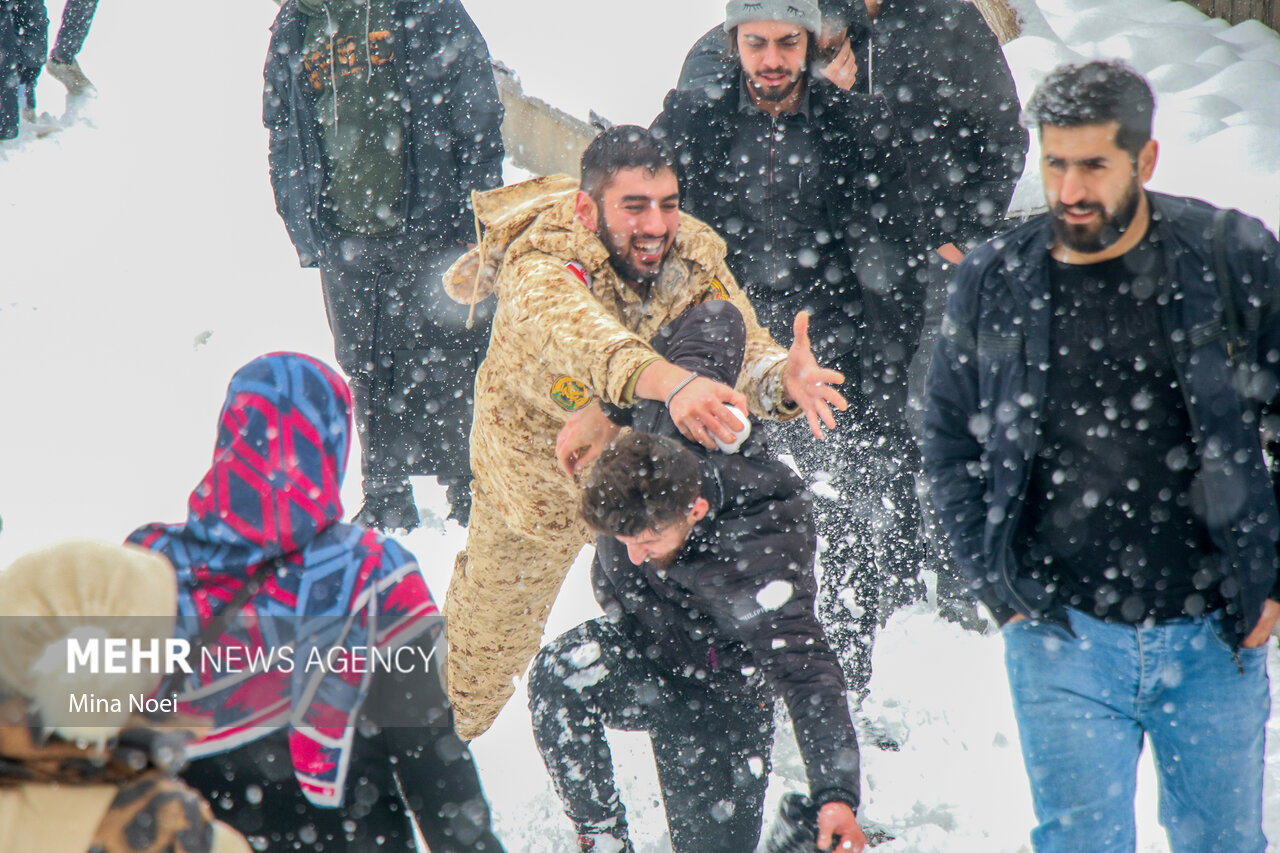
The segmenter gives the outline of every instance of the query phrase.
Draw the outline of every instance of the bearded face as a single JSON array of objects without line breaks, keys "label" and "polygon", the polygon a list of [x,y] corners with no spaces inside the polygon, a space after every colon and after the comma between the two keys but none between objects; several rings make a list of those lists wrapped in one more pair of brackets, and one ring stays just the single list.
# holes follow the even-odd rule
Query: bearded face
[{"label": "bearded face", "polygon": [[1145,210],[1143,184],[1150,179],[1156,159],[1156,143],[1149,140],[1137,153],[1117,147],[1116,140],[1119,124],[1114,121],[1097,124],[1065,127],[1046,125],[1041,127],[1041,173],[1056,244],[1072,254],[1088,256],[1108,251],[1125,238]]},{"label": "bearded face", "polygon": [[1128,229],[1133,222],[1139,207],[1141,187],[1135,175],[1114,209],[1109,209],[1100,201],[1081,201],[1068,206],[1060,200],[1054,203],[1050,210],[1054,233],[1058,241],[1070,251],[1087,254],[1100,252],[1114,244]]}]

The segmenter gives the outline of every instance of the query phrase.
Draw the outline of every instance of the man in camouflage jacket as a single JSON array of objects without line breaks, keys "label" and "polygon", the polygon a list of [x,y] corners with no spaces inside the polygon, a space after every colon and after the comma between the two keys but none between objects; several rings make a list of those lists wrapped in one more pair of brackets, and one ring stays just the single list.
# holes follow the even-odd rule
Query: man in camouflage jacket
[{"label": "man in camouflage jacket", "polygon": [[[618,127],[604,133],[584,152],[582,189],[569,177],[543,178],[480,195],[475,212],[485,229],[483,241],[448,272],[445,289],[457,300],[475,302],[496,291],[498,299],[489,351],[478,372],[471,444],[474,501],[466,551],[459,554],[445,605],[450,647],[448,684],[459,734],[467,740],[486,730],[514,691],[514,685],[539,647],[542,629],[562,581],[579,550],[593,538],[579,514],[575,475],[590,463],[616,430],[603,415],[629,406],[638,398],[664,400],[677,426],[688,438],[713,448],[712,434],[729,441],[737,422],[725,403],[762,418],[788,419],[804,411],[816,435],[835,425],[829,406],[846,406],[834,388],[844,377],[818,367],[808,348],[807,317],[797,318],[797,343],[788,354],[763,328],[724,263],[725,244],[710,228],[681,212],[671,151],[641,128]],[[648,342],[687,309],[710,299],[727,299],[741,311],[747,326],[746,352],[737,390],[693,374],[661,358]]]}]

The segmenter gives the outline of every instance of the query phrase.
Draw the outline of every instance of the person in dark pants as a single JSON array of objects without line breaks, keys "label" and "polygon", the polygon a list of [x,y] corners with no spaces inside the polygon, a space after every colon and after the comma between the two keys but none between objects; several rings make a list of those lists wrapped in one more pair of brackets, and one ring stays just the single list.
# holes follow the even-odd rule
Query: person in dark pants
[{"label": "person in dark pants", "polygon": [[[287,735],[280,731],[231,752],[194,761],[183,771],[182,779],[214,801],[229,804],[218,815],[252,841],[256,850],[280,851],[306,849],[378,853],[417,851],[410,814],[432,853],[501,853],[504,848],[490,829],[490,812],[469,750],[453,731],[452,715],[434,662],[429,669],[416,668],[410,673],[376,672],[354,736],[343,809],[320,809],[310,803],[295,780]],[[421,655],[431,656],[432,647],[419,645]]]},{"label": "person in dark pants", "polygon": [[20,121],[34,120],[34,99],[32,94],[43,64],[47,41],[48,18],[43,0],[10,0],[0,3],[0,141],[17,138]]},{"label": "person in dark pants", "polygon": [[[803,485],[790,469],[770,456],[762,433],[754,430],[736,455],[704,451],[680,436],[662,403],[649,400],[612,415],[633,428],[603,451],[582,488],[582,514],[598,535],[592,573],[596,596],[607,615],[564,633],[537,655],[530,674],[529,699],[536,742],[585,851],[631,851],[624,809],[616,792],[605,727],[650,733],[674,852],[753,851],[759,839],[772,742],[774,697],[787,701],[819,814],[819,841],[824,848],[837,840],[841,851],[862,850],[865,839],[854,814],[859,801],[859,755],[839,664],[814,616],[812,564],[817,541]],[[674,363],[725,384],[736,383],[746,341],[742,316],[733,305],[716,299],[690,308],[654,339],[653,347]]]},{"label": "person in dark pants", "polygon": [[912,186],[912,169],[893,117],[882,97],[843,90],[825,77],[811,73],[822,17],[816,3],[735,3],[726,6],[726,30],[736,50],[735,83],[719,98],[702,89],[670,92],[652,128],[677,151],[685,210],[717,229],[728,245],[727,263],[776,341],[791,342],[791,319],[801,309],[812,314],[810,333],[818,360],[844,374],[853,423],[833,437],[837,448],[816,446],[798,425],[775,429],[776,439],[815,485],[817,525],[827,546],[820,556],[820,616],[855,692],[863,698],[871,675],[871,645],[878,623],[899,604],[918,596],[924,557],[914,479],[918,455],[905,419],[908,364],[919,339],[927,272],[922,217]]},{"label": "person in dark pants", "polygon": [[[996,233],[1002,225],[1025,160],[1029,137],[1018,121],[1020,109],[1015,85],[999,44],[974,5],[964,0],[836,0],[821,3],[823,27],[817,39],[819,60],[853,53],[852,76],[844,59],[820,65],[822,74],[841,89],[883,96],[888,102],[900,139],[912,141],[905,150],[928,236],[929,284],[923,306],[920,342],[907,368],[908,400],[903,413],[911,434],[919,438],[924,380],[943,311],[947,285],[963,255]],[[676,89],[705,91],[713,100],[731,92],[741,68],[721,28],[714,28],[689,49]],[[914,450],[898,439],[898,453],[884,454],[862,443],[854,465],[828,469],[837,492],[848,493],[850,470],[866,480],[865,495],[889,494],[891,505],[906,507],[917,500],[907,472],[899,473],[893,456],[916,456]],[[948,562],[937,541],[925,559],[937,574],[939,609],[944,616],[976,627],[961,571]],[[838,538],[828,546],[845,552],[832,561],[858,560],[864,546],[854,547],[849,542],[912,540],[909,526],[921,523],[915,511],[892,518],[858,520],[858,535]],[[880,615],[920,594],[919,584],[896,584]],[[838,606],[827,609],[838,621],[827,628],[843,635],[850,632]],[[926,528],[933,533],[929,504],[924,501]]]},{"label": "person in dark pants", "polygon": [[[453,731],[453,718],[431,650],[444,625],[417,562],[396,540],[342,520],[341,486],[351,439],[350,396],[337,370],[297,353],[275,353],[253,360],[233,375],[219,421],[212,465],[190,497],[185,523],[143,525],[128,540],[164,556],[174,568],[178,605],[173,635],[200,649],[196,667],[160,692],[176,694],[177,712],[204,730],[188,753],[199,759],[191,783],[228,804],[228,820],[265,839],[270,850],[317,849],[315,838],[332,838],[325,850],[414,850],[408,811],[437,851],[502,851],[489,829],[489,815],[469,752]],[[262,783],[258,772],[265,761],[273,786]]]},{"label": "person in dark pants", "polygon": [[450,489],[451,516],[466,524],[470,506],[469,434],[475,372],[488,344],[490,306],[480,305],[471,325],[442,290],[441,275],[475,237],[469,194],[500,185],[503,148],[500,132],[502,112],[485,41],[458,0],[285,0],[276,19],[266,62],[263,119],[270,133],[269,158],[275,200],[303,266],[319,266],[337,360],[350,380],[362,450],[364,505],[356,517],[360,523],[385,529],[412,529],[420,522],[408,476],[431,473]]},{"label": "person in dark pants", "polygon": [[98,0],[67,0],[63,10],[61,23],[54,46],[49,55],[47,66],[49,73],[66,87],[69,95],[76,96],[94,87],[82,70],[76,58],[84,43],[98,4]]}]

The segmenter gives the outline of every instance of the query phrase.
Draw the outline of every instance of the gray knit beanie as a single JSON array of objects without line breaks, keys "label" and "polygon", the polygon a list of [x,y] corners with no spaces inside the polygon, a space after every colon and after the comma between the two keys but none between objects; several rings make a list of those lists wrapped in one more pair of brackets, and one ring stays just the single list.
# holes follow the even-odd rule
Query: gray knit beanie
[{"label": "gray knit beanie", "polygon": [[726,7],[726,20],[724,26],[726,33],[743,23],[759,21],[781,21],[795,23],[813,34],[820,33],[822,26],[822,16],[817,0],[730,0]]}]

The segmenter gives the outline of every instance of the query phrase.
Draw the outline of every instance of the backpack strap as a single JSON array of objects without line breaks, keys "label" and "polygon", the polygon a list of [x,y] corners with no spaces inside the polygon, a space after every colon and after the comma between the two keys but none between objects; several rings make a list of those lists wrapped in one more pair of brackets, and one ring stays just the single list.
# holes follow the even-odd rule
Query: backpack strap
[{"label": "backpack strap", "polygon": [[[204,648],[217,640],[236,616],[261,588],[267,577],[273,574],[285,561],[282,555],[268,562],[259,564],[253,572],[249,574],[245,582],[198,636],[193,639],[187,661],[188,667],[194,672]],[[188,678],[188,673],[184,671],[172,673],[159,692],[162,695],[181,692]]]},{"label": "backpack strap", "polygon": [[1245,349],[1246,343],[1241,337],[1239,318],[1235,302],[1226,254],[1226,244],[1225,235],[1228,217],[1232,211],[1224,207],[1215,211],[1213,219],[1211,242],[1214,275],[1219,287],[1223,306],[1223,320],[1227,337],[1227,349],[1230,362],[1234,368]]}]

